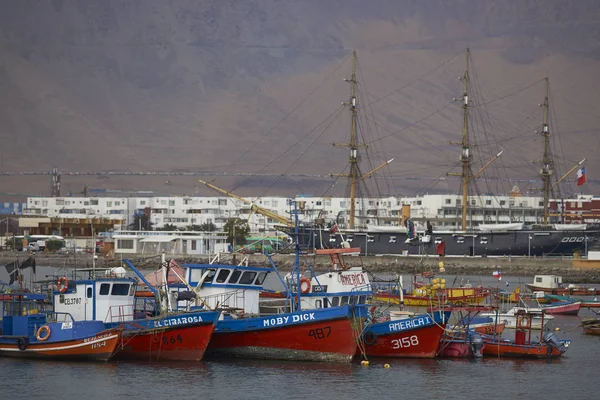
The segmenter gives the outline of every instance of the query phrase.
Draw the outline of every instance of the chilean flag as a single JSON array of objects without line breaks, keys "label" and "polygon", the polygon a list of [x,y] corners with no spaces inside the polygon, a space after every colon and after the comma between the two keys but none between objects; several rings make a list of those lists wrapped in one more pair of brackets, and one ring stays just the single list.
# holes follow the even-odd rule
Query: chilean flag
[{"label": "chilean flag", "polygon": [[501,280],[501,271],[499,270],[493,272],[493,277],[499,279],[497,280]]},{"label": "chilean flag", "polygon": [[586,183],[587,182],[586,175],[585,167],[583,167],[577,171],[577,185],[580,186]]}]

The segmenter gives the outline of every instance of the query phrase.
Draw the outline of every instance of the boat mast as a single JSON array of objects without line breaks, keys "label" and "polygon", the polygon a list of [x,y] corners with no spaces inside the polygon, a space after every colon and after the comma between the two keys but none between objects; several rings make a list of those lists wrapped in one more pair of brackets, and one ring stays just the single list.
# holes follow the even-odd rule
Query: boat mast
[{"label": "boat mast", "polygon": [[358,150],[356,134],[357,118],[356,89],[356,70],[357,58],[356,49],[353,51],[352,74],[350,79],[351,93],[349,102],[346,104],[350,106],[351,114],[351,121],[350,150],[349,163],[350,161],[350,176],[351,180],[350,189],[350,211],[349,228],[353,230],[355,222],[355,208],[356,188],[359,175],[358,166]]},{"label": "boat mast", "polygon": [[463,82],[463,94],[462,98],[463,102],[462,106],[463,110],[463,123],[462,140],[459,142],[451,142],[451,144],[461,145],[462,149],[460,159],[462,166],[462,171],[460,174],[456,173],[447,173],[451,176],[460,176],[462,180],[462,211],[461,226],[463,231],[466,231],[467,227],[467,219],[468,193],[469,181],[471,180],[470,163],[470,148],[468,133],[468,122],[469,100],[468,92],[469,74],[469,67],[470,49],[466,48],[466,61],[464,75],[460,78]]},{"label": "boat mast", "polygon": [[341,147],[349,147],[350,149],[349,161],[350,165],[350,170],[349,174],[332,174],[332,176],[341,176],[350,178],[350,205],[349,228],[353,229],[355,225],[355,215],[356,213],[355,204],[357,185],[361,179],[361,175],[358,166],[358,144],[356,130],[357,132],[357,114],[356,87],[357,83],[356,76],[357,54],[355,49],[353,52],[352,69],[351,79],[343,79],[350,84],[350,97],[348,101],[342,103],[350,107],[351,115],[351,122],[350,143],[344,144],[333,143],[334,146]]},{"label": "boat mast", "polygon": [[550,182],[550,178],[553,172],[552,170],[553,164],[550,154],[550,133],[548,127],[549,97],[549,78],[545,77],[545,94],[544,103],[542,104],[543,110],[543,120],[542,133],[544,144],[542,163],[542,167],[540,172],[543,182],[544,211],[543,218],[543,223],[548,224],[548,212],[551,187]]}]

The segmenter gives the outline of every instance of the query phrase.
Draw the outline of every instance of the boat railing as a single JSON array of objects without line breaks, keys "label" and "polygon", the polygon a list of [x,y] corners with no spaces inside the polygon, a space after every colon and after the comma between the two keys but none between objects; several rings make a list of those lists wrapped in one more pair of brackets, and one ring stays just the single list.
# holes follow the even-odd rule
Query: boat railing
[{"label": "boat railing", "polygon": [[125,305],[120,305],[110,306],[107,312],[106,319],[105,317],[104,322],[115,323],[121,323],[127,321],[131,321],[136,319],[135,310],[133,304],[129,304]]},{"label": "boat railing", "polygon": [[205,304],[212,309],[245,309],[245,290],[242,289],[226,292],[206,296],[202,297]]}]

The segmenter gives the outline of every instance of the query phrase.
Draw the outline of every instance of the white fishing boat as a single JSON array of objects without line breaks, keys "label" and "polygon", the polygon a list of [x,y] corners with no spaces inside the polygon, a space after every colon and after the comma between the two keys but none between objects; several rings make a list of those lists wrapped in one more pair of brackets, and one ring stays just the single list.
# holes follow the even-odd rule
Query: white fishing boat
[{"label": "white fishing boat", "polygon": [[[551,315],[547,315],[545,311],[541,308],[535,308],[524,306],[516,306],[505,312],[495,312],[481,313],[480,316],[485,316],[490,317],[498,323],[504,323],[506,329],[515,329],[517,324],[517,315],[519,310],[523,310],[530,315],[532,319],[531,324],[531,329],[541,330],[544,324],[555,318]],[[542,319],[542,314],[543,316],[543,322]]]}]

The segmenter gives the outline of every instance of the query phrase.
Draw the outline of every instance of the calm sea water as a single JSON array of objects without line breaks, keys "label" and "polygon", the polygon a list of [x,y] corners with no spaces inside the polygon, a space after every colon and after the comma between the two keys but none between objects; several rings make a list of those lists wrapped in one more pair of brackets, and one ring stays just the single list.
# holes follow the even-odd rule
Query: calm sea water
[{"label": "calm sea water", "polygon": [[[598,358],[600,354],[600,337],[587,336],[583,334],[577,317],[557,316],[553,322],[553,327],[561,327],[558,338],[572,338],[573,344],[561,359],[547,361],[541,360],[487,359],[473,360],[449,359],[422,360],[372,359],[369,367],[363,367],[358,362],[342,365],[332,364],[218,359],[195,363],[131,363],[127,362],[85,363],[54,362],[0,358],[0,399],[31,399],[46,395],[66,399],[205,399],[270,399],[275,398],[298,399],[314,398],[331,399],[399,398],[408,399],[478,399],[482,398],[525,399],[539,398],[558,399],[598,399]],[[593,315],[588,310],[581,310],[580,316]],[[385,363],[391,364],[389,369],[384,368]]]}]

